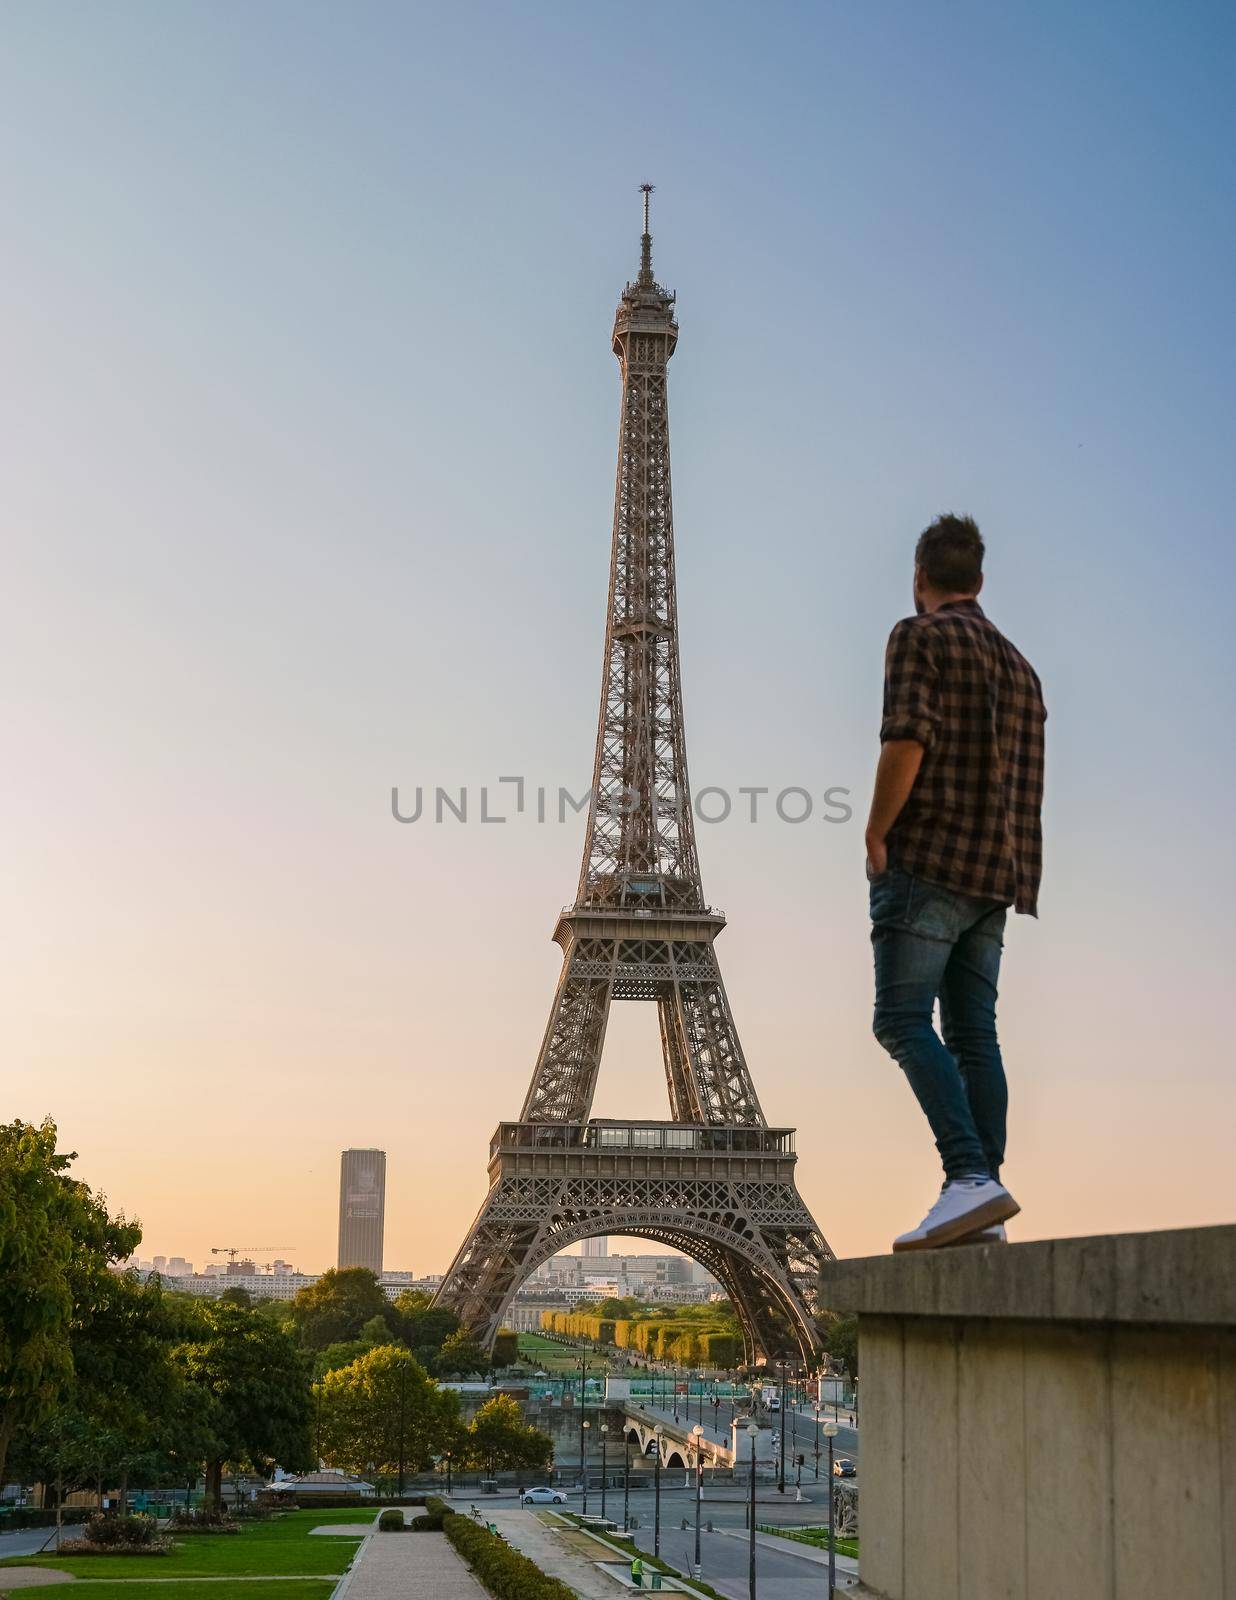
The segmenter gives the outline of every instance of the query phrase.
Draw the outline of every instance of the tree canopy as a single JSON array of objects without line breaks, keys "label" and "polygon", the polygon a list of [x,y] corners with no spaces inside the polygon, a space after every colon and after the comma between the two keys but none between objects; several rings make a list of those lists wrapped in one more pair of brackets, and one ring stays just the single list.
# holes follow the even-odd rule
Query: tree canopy
[{"label": "tree canopy", "polygon": [[30,1428],[46,1418],[74,1373],[72,1337],[74,1326],[92,1315],[107,1292],[110,1265],[129,1256],[141,1239],[140,1227],[108,1213],[105,1201],[67,1173],[75,1154],[58,1152],[56,1125],[48,1119],[39,1128],[19,1121],[0,1127],[0,1483],[4,1483],[7,1452],[19,1428]]},{"label": "tree canopy", "polygon": [[24,1477],[69,1488],[109,1481],[123,1487],[134,1473],[147,1485],[189,1480],[206,1463],[208,1493],[217,1498],[223,1463],[308,1467],[311,1400],[306,1358],[277,1320],[243,1304],[207,1303],[164,1289],[157,1275],[145,1282],[115,1265],[132,1254],[142,1237],[139,1225],[109,1215],[105,1201],[67,1174],[74,1155],[56,1151],[56,1126],[15,1123],[0,1128],[0,1483],[9,1453]]},{"label": "tree canopy", "polygon": [[206,1493],[209,1502],[218,1504],[223,1463],[248,1463],[263,1471],[276,1462],[294,1470],[310,1467],[312,1402],[306,1360],[287,1333],[249,1308],[215,1303],[203,1306],[196,1336],[179,1346],[177,1354],[185,1374],[209,1398],[205,1424]]},{"label": "tree canopy", "polygon": [[460,1429],[458,1401],[455,1393],[438,1388],[415,1357],[400,1347],[389,1345],[373,1348],[348,1365],[325,1374],[315,1386],[318,1441],[323,1460],[347,1472],[390,1475],[427,1469],[438,1455],[457,1446]]},{"label": "tree canopy", "polygon": [[538,1470],[548,1466],[553,1456],[553,1443],[550,1437],[525,1422],[519,1404],[510,1395],[495,1395],[479,1408],[466,1433],[465,1451],[468,1464],[490,1473],[504,1469]]},{"label": "tree canopy", "polygon": [[293,1320],[300,1342],[306,1349],[320,1350],[338,1342],[359,1338],[366,1323],[377,1316],[392,1335],[399,1331],[377,1276],[365,1267],[328,1269],[315,1283],[301,1289],[292,1301]]}]

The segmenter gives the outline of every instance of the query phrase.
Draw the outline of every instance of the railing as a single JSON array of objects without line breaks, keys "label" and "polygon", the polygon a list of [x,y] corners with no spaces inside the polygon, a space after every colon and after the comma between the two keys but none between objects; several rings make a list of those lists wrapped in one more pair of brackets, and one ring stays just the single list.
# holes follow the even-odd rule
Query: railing
[{"label": "railing", "polygon": [[567,1123],[501,1123],[491,1141],[491,1156],[501,1151],[524,1150],[541,1152],[555,1150],[632,1150],[676,1153],[789,1155],[794,1153],[794,1130],[758,1127],[697,1125],[651,1122],[635,1124],[596,1121],[585,1124]]},{"label": "railing", "polygon": [[697,920],[704,918],[727,920],[723,909],[712,905],[704,905],[694,908],[641,904],[631,902],[607,901],[602,903],[563,905],[560,916],[624,914],[647,917],[680,918],[686,920]]}]

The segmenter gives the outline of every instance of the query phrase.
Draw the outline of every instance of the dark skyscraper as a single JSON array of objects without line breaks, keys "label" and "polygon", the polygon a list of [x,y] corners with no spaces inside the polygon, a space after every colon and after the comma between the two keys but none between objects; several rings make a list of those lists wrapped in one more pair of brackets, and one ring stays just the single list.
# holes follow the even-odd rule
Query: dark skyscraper
[{"label": "dark skyscraper", "polygon": [[338,1268],[358,1266],[365,1267],[380,1275],[383,1267],[384,1212],[386,1156],[383,1150],[369,1148],[343,1150],[341,1160],[338,1255]]}]

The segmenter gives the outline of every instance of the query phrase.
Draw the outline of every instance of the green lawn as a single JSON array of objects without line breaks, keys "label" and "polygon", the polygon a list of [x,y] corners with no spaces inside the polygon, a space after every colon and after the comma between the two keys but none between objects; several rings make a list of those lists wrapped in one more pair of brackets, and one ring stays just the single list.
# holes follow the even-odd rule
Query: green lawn
[{"label": "green lawn", "polygon": [[[156,1583],[98,1581],[90,1586],[90,1600],[224,1600],[273,1600],[276,1593],[279,1600],[328,1600],[334,1586],[334,1579],[293,1579],[275,1584],[268,1581],[239,1579],[225,1584],[191,1581],[169,1585]],[[82,1597],[82,1585],[64,1583],[33,1589],[12,1591],[13,1600],[24,1600],[27,1595],[55,1597],[55,1600],[69,1600],[70,1596]]]},{"label": "green lawn", "polygon": [[[582,1350],[563,1345],[536,1334],[522,1333],[518,1335],[519,1357],[555,1377],[573,1373],[578,1378]],[[589,1353],[588,1370],[591,1376],[601,1376],[609,1370],[609,1357],[594,1351]]]},{"label": "green lawn", "polygon": [[[757,1529],[795,1542],[806,1543],[825,1550],[830,1546],[827,1526],[797,1526],[757,1524]],[[835,1540],[836,1553],[857,1558],[859,1553],[859,1538],[838,1535]]]},{"label": "green lawn", "polygon": [[[331,1523],[366,1522],[373,1516],[372,1510],[359,1508],[351,1510],[304,1510],[282,1514],[270,1522],[247,1525],[239,1535],[188,1534],[176,1537],[173,1552],[165,1557],[122,1555],[55,1555],[12,1557],[0,1562],[0,1586],[4,1566],[27,1565],[54,1567],[81,1579],[150,1578],[282,1575],[286,1576],[339,1575],[345,1571],[360,1541],[354,1537],[310,1535],[311,1528]],[[285,1600],[291,1600],[281,1584],[277,1593]],[[184,1593],[178,1585],[172,1600]],[[126,1595],[135,1592],[126,1586]]]}]

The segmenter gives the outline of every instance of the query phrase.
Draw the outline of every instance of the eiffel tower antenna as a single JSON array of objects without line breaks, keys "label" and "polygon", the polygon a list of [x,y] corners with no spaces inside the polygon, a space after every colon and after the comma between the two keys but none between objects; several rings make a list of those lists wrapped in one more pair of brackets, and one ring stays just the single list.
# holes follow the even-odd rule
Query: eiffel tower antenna
[{"label": "eiffel tower antenna", "polygon": [[[815,1366],[822,1345],[815,1316],[818,1267],[832,1255],[795,1187],[793,1129],[768,1127],[740,1044],[713,947],[726,919],[705,900],[694,834],[681,692],[667,403],[667,368],[678,341],[674,296],[652,277],[649,184],[645,183],[640,270],[622,292],[611,337],[622,375],[621,419],[599,721],[582,866],[574,903],[560,915],[553,937],[564,953],[561,975],[519,1120],[500,1124],[491,1144],[489,1193],[436,1297],[482,1340],[491,1343],[514,1294],[530,1272],[567,1246],[596,1235],[636,1235],[666,1244],[696,1259],[724,1285],[740,1318],[747,1362],[796,1356]],[[609,1011],[613,1001],[645,1001],[657,1005],[670,1114],[668,1121],[608,1121],[590,1117]]]}]

